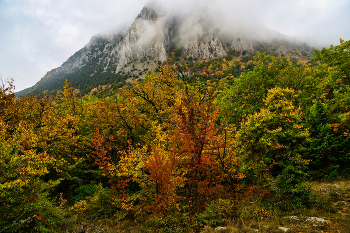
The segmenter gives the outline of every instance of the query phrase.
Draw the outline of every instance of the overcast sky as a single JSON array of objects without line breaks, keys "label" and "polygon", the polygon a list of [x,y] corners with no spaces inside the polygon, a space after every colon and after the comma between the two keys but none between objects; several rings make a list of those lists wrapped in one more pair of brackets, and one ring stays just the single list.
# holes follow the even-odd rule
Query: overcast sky
[{"label": "overcast sky", "polygon": [[[16,91],[32,86],[44,76],[46,72],[59,66],[72,55],[86,44],[94,34],[100,33],[115,32],[130,25],[142,8],[149,1],[143,0],[0,0],[0,74],[4,80],[12,78],[15,80]],[[192,12],[200,5],[214,10],[212,15],[218,14],[225,15],[236,15],[247,19],[254,17],[266,26],[287,35],[304,37],[313,43],[325,46],[332,44],[339,44],[339,37],[350,41],[350,0],[217,0],[160,0],[166,9],[182,12]]]}]

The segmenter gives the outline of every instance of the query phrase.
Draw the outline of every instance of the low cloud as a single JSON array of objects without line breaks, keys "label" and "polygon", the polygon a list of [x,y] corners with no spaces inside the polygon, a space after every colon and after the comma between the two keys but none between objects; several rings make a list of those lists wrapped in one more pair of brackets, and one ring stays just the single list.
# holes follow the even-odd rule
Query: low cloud
[{"label": "low cloud", "polygon": [[204,15],[205,20],[212,22],[218,28],[227,33],[237,30],[238,31],[244,30],[252,34],[256,33],[262,36],[269,36],[269,34],[263,35],[264,27],[274,30],[289,36],[297,37],[310,43],[316,46],[327,46],[331,44],[339,44],[339,38],[350,40],[350,2],[347,0],[298,0],[292,1],[288,0],[247,0],[243,1],[237,0],[218,0],[214,1],[208,0],[158,0],[164,9],[172,14],[195,17],[198,15]]},{"label": "low cloud", "polygon": [[[93,35],[100,33],[108,34],[129,26],[148,0],[131,0],[127,1],[117,0],[63,0],[59,1],[49,0],[0,0],[0,74],[5,78],[14,78],[17,91],[33,85],[50,70],[61,65],[64,61],[87,43]],[[168,16],[172,14],[190,17],[189,23],[181,30],[196,30],[200,34],[202,29],[193,27],[195,20],[205,20],[220,28],[222,33],[228,33],[241,28],[256,33],[264,26],[287,35],[299,37],[313,45],[326,46],[339,43],[340,36],[346,40],[350,40],[350,2],[346,0],[268,0],[215,0],[157,0]],[[147,35],[144,42],[152,38],[152,35]]]}]

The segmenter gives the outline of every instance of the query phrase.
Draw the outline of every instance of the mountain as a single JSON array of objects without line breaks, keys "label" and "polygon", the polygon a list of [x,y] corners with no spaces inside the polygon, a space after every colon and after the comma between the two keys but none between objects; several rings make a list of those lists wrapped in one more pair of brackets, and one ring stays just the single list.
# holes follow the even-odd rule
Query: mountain
[{"label": "mountain", "polygon": [[50,71],[37,83],[32,87],[17,93],[19,95],[35,92],[49,91],[62,88],[66,79],[75,87],[87,92],[99,85],[113,84],[121,86],[132,77],[142,77],[147,70],[154,70],[174,53],[178,58],[195,61],[227,56],[232,51],[237,52],[242,56],[250,53],[266,51],[276,54],[286,53],[290,56],[300,59],[307,59],[313,48],[263,26],[258,26],[253,29],[248,30],[233,26],[228,30],[223,30],[219,27],[214,25],[205,15],[200,14],[184,16],[169,14],[155,4],[148,4],[143,8],[130,27],[124,32],[119,32],[109,35],[97,35],[91,38],[88,44],[69,58],[59,67]]}]

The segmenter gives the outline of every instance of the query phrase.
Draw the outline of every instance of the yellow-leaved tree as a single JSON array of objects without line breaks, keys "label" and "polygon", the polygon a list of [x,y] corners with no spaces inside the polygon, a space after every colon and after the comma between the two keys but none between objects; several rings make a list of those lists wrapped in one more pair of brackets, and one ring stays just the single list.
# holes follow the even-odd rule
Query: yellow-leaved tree
[{"label": "yellow-leaved tree", "polygon": [[306,174],[305,172],[307,161],[301,155],[305,141],[308,140],[309,134],[308,129],[303,127],[302,122],[302,112],[293,103],[296,97],[293,89],[277,87],[269,90],[267,96],[264,100],[264,107],[257,113],[253,115],[249,115],[246,120],[242,122],[241,127],[237,134],[237,139],[239,147],[239,152],[242,158],[241,169],[246,176],[246,183],[250,185],[258,185],[266,188],[273,193],[273,201],[278,201],[284,209],[292,206],[299,207],[310,204],[309,192],[304,182]]},{"label": "yellow-leaved tree", "polygon": [[[55,159],[51,157],[44,151],[40,148],[43,146],[38,128],[38,120],[30,115],[37,111],[30,108],[20,108],[32,103],[32,98],[22,98],[18,100],[14,99],[13,89],[1,87],[0,90],[0,103],[3,114],[0,115],[0,216],[0,227],[1,231],[25,231],[34,230],[39,231],[50,228],[53,225],[58,224],[63,216],[63,212],[50,201],[47,192],[59,182],[45,182],[41,178],[48,173],[48,167],[55,163]],[[11,108],[19,110],[12,112]],[[25,116],[22,114],[26,110]]]}]

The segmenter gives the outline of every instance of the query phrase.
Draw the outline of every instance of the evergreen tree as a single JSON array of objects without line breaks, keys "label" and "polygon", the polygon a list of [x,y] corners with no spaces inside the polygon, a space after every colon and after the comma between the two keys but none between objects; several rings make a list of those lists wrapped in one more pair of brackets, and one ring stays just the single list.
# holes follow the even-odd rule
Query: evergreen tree
[{"label": "evergreen tree", "polygon": [[330,119],[326,105],[318,101],[309,109],[306,119],[307,123],[309,126],[311,140],[309,149],[305,152],[305,158],[310,159],[308,172],[312,178],[325,178],[327,179],[339,176],[346,176],[350,162],[350,138],[345,136],[339,132],[333,131],[330,126]]}]

